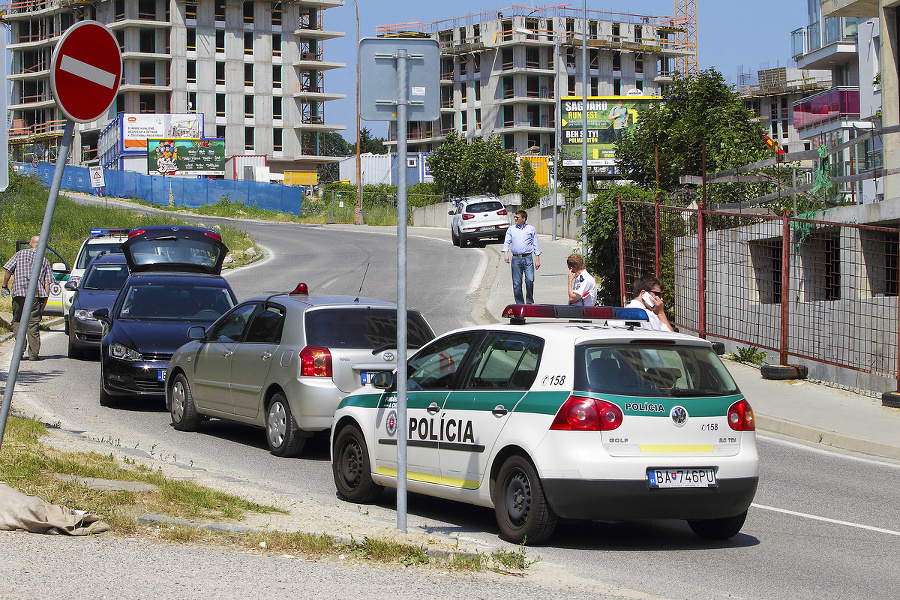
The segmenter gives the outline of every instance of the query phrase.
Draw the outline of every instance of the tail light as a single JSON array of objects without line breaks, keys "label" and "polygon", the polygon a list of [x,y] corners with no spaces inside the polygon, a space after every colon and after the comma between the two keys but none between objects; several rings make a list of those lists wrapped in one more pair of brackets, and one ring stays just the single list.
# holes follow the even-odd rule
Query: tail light
[{"label": "tail light", "polygon": [[608,431],[616,429],[623,423],[623,413],[619,407],[607,401],[587,397],[572,395],[559,410],[551,426],[550,430],[587,431]]},{"label": "tail light", "polygon": [[300,376],[325,377],[332,377],[332,365],[331,354],[329,350],[324,348],[306,346],[300,353]]},{"label": "tail light", "polygon": [[474,218],[474,214],[465,213],[462,215],[462,219],[465,220],[469,220]]},{"label": "tail light", "polygon": [[509,214],[508,213],[506,209],[501,209],[503,210],[497,211],[497,215],[501,216],[505,216]]},{"label": "tail light", "polygon": [[732,430],[739,431],[755,431],[755,422],[753,410],[746,399],[742,399],[729,407],[727,415],[728,423]]}]

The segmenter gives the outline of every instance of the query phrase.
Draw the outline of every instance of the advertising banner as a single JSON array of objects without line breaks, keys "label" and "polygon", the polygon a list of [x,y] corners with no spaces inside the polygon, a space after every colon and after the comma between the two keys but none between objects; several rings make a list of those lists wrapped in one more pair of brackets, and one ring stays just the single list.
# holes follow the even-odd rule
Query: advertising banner
[{"label": "advertising banner", "polygon": [[122,140],[125,151],[147,149],[148,138],[202,138],[204,134],[203,127],[203,115],[194,113],[180,114],[146,114],[121,114]]},{"label": "advertising banner", "polygon": [[225,175],[225,142],[223,138],[197,138],[191,139],[177,138],[149,138],[147,142],[148,175]]},{"label": "advertising banner", "polygon": [[582,115],[586,112],[587,124],[587,166],[611,166],[615,164],[615,145],[640,118],[641,113],[661,101],[661,97],[633,96],[600,96],[587,98],[587,111],[582,110],[583,97],[561,97],[562,107],[561,134],[561,165],[566,166],[582,166]]}]

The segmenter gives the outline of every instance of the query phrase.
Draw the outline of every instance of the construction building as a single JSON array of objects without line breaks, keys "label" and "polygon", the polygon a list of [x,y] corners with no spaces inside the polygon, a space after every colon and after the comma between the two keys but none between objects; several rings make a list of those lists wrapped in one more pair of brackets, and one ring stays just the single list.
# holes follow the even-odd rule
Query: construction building
[{"label": "construction building", "polygon": [[346,127],[326,124],[325,103],[345,96],[324,91],[324,72],[346,65],[325,60],[324,41],[345,35],[324,28],[325,9],[344,6],[343,0],[21,0],[3,7],[2,19],[9,28],[10,81],[9,124],[11,159],[18,161],[54,161],[66,123],[51,94],[50,75],[51,54],[60,35],[70,26],[81,20],[96,20],[108,27],[119,42],[123,60],[123,73],[118,96],[105,115],[93,122],[76,125],[70,164],[99,164],[98,139],[101,130],[121,113],[202,113],[204,138],[225,138],[226,158],[243,154],[266,155],[272,172],[297,171],[316,172],[336,158],[322,156],[322,134]]},{"label": "construction building", "polygon": [[[517,6],[431,23],[408,23],[378,26],[378,35],[431,37],[439,42],[441,51],[440,77],[441,115],[437,122],[409,122],[407,140],[411,152],[432,152],[455,129],[465,138],[499,136],[505,148],[524,154],[551,154],[556,144],[556,128],[560,97],[574,96],[662,95],[676,68],[676,59],[696,52],[696,45],[689,48],[676,41],[676,34],[685,29],[677,18],[592,11],[587,11],[587,29],[582,11],[562,6],[535,9]],[[583,78],[582,45],[586,37],[588,68],[587,79]],[[390,122],[387,145],[396,145],[396,122]]]}]

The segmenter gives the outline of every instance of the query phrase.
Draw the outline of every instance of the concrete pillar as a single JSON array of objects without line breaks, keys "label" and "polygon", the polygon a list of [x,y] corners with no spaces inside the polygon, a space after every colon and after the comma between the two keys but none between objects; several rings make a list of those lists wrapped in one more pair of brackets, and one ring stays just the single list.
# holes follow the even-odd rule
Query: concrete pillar
[{"label": "concrete pillar", "polygon": [[[898,28],[897,16],[898,8],[887,8],[886,4],[896,4],[896,2],[880,0],[879,14],[881,47],[882,123],[883,127],[900,125],[900,69],[898,69]],[[884,167],[888,169],[900,166],[900,132],[883,136]],[[885,176],[884,199],[889,201],[900,197],[900,174]]]}]

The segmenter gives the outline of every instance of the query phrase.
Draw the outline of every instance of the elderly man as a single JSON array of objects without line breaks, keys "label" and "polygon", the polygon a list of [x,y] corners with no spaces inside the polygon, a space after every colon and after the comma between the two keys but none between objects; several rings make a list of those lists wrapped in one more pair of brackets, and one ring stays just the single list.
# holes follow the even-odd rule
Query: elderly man
[{"label": "elderly man", "polygon": [[[24,310],[25,299],[36,254],[36,249],[39,244],[39,236],[33,236],[28,248],[19,251],[4,264],[3,292],[11,292],[12,298],[12,318],[11,327],[17,339],[19,334],[21,317]],[[45,257],[41,257],[42,261],[32,306],[26,329],[26,337],[29,354],[28,360],[35,361],[39,360],[40,342],[39,327],[43,310],[47,302],[51,286],[54,281],[49,261]],[[10,277],[13,281],[11,291],[9,285]]]}]

